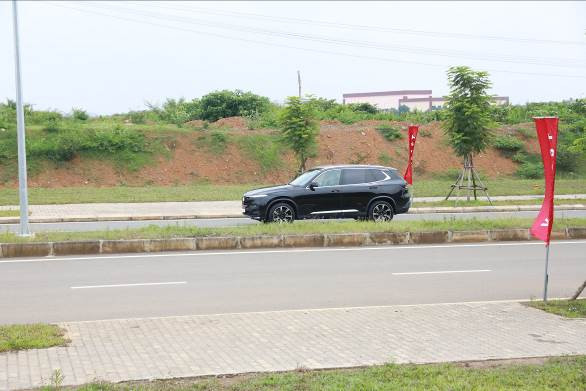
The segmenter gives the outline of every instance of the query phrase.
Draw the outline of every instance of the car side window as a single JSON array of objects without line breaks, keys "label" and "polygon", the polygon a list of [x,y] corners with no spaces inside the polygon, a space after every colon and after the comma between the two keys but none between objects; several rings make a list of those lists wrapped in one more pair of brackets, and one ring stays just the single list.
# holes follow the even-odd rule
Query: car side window
[{"label": "car side window", "polygon": [[367,169],[343,169],[342,172],[341,185],[347,185],[365,183],[370,182],[367,179]]},{"label": "car side window", "polygon": [[375,169],[369,169],[367,175],[367,181],[370,182],[376,182],[381,181],[387,178],[387,177],[381,170]]},{"label": "car side window", "polygon": [[317,183],[319,187],[330,186],[337,186],[340,182],[341,170],[337,169],[333,169],[335,170],[330,170],[326,171],[318,176],[313,182]]}]

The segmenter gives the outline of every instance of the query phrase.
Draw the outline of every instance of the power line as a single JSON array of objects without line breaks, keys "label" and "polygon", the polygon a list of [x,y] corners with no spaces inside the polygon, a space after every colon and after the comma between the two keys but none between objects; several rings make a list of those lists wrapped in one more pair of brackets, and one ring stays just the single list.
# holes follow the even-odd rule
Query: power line
[{"label": "power line", "polygon": [[[240,17],[244,16],[253,19],[270,20],[291,23],[318,25],[325,27],[340,29],[348,29],[368,31],[399,33],[410,35],[420,35],[436,37],[471,39],[479,39],[541,44],[570,45],[586,46],[586,42],[582,41],[572,41],[530,38],[503,36],[448,32],[433,31],[377,26],[331,22],[327,21],[268,15],[234,11],[212,10],[201,8],[170,7],[152,4],[147,5],[158,8],[175,10],[194,13],[194,12],[215,15],[236,17]],[[141,6],[145,5],[142,2]]]},{"label": "power line", "polygon": [[[261,45],[298,50],[323,54],[335,55],[370,60],[426,66],[445,69],[449,65],[443,65],[414,61],[371,56],[359,55],[348,53],[315,49],[255,40],[237,37],[228,36],[221,34],[175,26],[171,26],[123,16],[109,14],[93,10],[74,8],[75,7],[46,3],[53,6],[73,10],[84,13],[88,13],[136,23],[150,25],[172,30],[188,32],[220,38],[229,40],[245,42]],[[513,71],[500,69],[491,69],[489,68],[485,70],[493,72],[538,76],[573,78],[586,78],[586,76],[580,75],[546,73]]]},{"label": "power line", "polygon": [[[547,59],[532,57],[514,57],[506,55],[490,53],[471,53],[464,51],[439,49],[433,48],[398,45],[392,45],[362,41],[351,40],[281,31],[270,30],[240,25],[234,25],[173,15],[167,15],[116,6],[116,12],[122,10],[131,14],[159,20],[164,19],[184,23],[243,32],[249,32],[263,35],[297,39],[337,45],[382,50],[407,53],[457,58],[462,58],[527,65],[546,66],[569,68],[581,68],[586,67],[586,62],[574,59],[560,58]],[[110,11],[115,11],[105,6],[92,5]]]}]

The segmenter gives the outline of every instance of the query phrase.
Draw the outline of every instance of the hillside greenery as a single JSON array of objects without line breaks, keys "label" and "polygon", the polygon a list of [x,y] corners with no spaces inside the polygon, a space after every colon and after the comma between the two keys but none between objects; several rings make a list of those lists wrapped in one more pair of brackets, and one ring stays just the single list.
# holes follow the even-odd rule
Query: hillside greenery
[{"label": "hillside greenery", "polygon": [[[78,106],[67,113],[50,110],[38,110],[29,104],[25,106],[29,168],[33,173],[45,164],[61,164],[69,162],[77,156],[90,156],[113,161],[120,169],[135,170],[152,161],[155,155],[166,152],[169,148],[161,148],[178,132],[202,131],[201,145],[215,152],[222,152],[230,142],[249,151],[249,155],[260,161],[263,171],[280,166],[278,154],[283,151],[284,145],[278,137],[265,137],[261,140],[246,141],[244,136],[232,139],[223,129],[208,129],[210,123],[225,117],[240,116],[245,118],[248,129],[281,128],[286,106],[272,102],[267,98],[250,92],[222,90],[209,93],[198,99],[168,99],[161,105],[150,104],[143,110],[104,116],[94,116]],[[496,135],[492,145],[518,164],[517,176],[530,179],[542,177],[542,165],[540,156],[526,147],[528,142],[535,143],[535,130],[531,127],[517,125],[529,122],[536,116],[556,115],[560,117],[560,131],[558,145],[558,174],[568,178],[580,178],[586,176],[586,98],[559,102],[530,103],[522,105],[490,106],[492,118],[504,130]],[[346,125],[367,120],[389,121],[388,125],[378,125],[377,129],[387,139],[401,138],[401,133],[390,122],[416,123],[423,124],[447,119],[445,109],[426,112],[400,110],[382,111],[369,104],[341,104],[332,99],[308,96],[301,100],[310,107],[316,120],[337,121]],[[2,168],[2,182],[14,177],[16,168],[16,103],[8,100],[0,104],[0,164]],[[255,148],[255,141],[261,141],[263,148]],[[201,122],[196,126],[189,125],[194,119]]]}]

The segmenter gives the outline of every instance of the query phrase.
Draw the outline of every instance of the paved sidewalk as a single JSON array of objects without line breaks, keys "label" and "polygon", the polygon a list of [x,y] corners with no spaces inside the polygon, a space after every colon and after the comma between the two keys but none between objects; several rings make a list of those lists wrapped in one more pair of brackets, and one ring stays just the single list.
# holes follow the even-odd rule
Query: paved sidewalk
[{"label": "paved sidewalk", "polygon": [[[126,220],[159,220],[242,217],[241,201],[207,201],[205,202],[162,202],[140,203],[104,203],[82,204],[42,205],[30,205],[30,222],[99,221]],[[441,201],[444,197],[415,197],[414,202],[415,207],[411,209],[409,213],[443,213],[500,211],[505,212],[510,212],[522,210],[539,210],[540,205],[521,206],[509,205],[490,207],[434,207],[416,208],[418,202],[430,202]],[[544,198],[541,196],[529,195],[531,196],[499,196],[491,197],[493,201],[514,200],[530,200]],[[586,205],[582,204],[574,205],[560,205],[555,208],[558,210],[573,210],[586,209]],[[574,194],[572,195],[557,195],[556,199],[586,199],[586,194]],[[11,218],[0,218],[0,223],[17,223],[19,218],[13,217]],[[11,209],[17,209],[17,206],[0,206],[0,210]],[[463,201],[466,197],[460,197]]]},{"label": "paved sidewalk", "polygon": [[518,303],[489,303],[446,304],[289,311],[81,322],[63,323],[72,342],[71,346],[0,354],[0,391],[36,387],[47,383],[54,370],[60,369],[64,375],[64,385],[80,384],[97,380],[116,382],[126,380],[155,379],[252,372],[293,370],[300,367],[313,368],[349,367],[388,363],[423,363],[586,354],[586,319],[566,319],[518,304]]}]

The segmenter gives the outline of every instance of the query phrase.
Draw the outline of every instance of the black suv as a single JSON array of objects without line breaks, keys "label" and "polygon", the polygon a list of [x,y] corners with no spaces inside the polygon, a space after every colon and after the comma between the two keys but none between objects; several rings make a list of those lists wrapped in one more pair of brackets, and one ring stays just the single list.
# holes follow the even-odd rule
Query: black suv
[{"label": "black suv", "polygon": [[367,218],[377,221],[390,221],[395,214],[406,213],[411,205],[411,198],[406,182],[393,168],[377,166],[353,165],[322,166],[306,171],[287,185],[257,189],[245,193],[242,200],[243,214],[260,221],[269,222],[291,222],[296,219],[319,218]]}]

